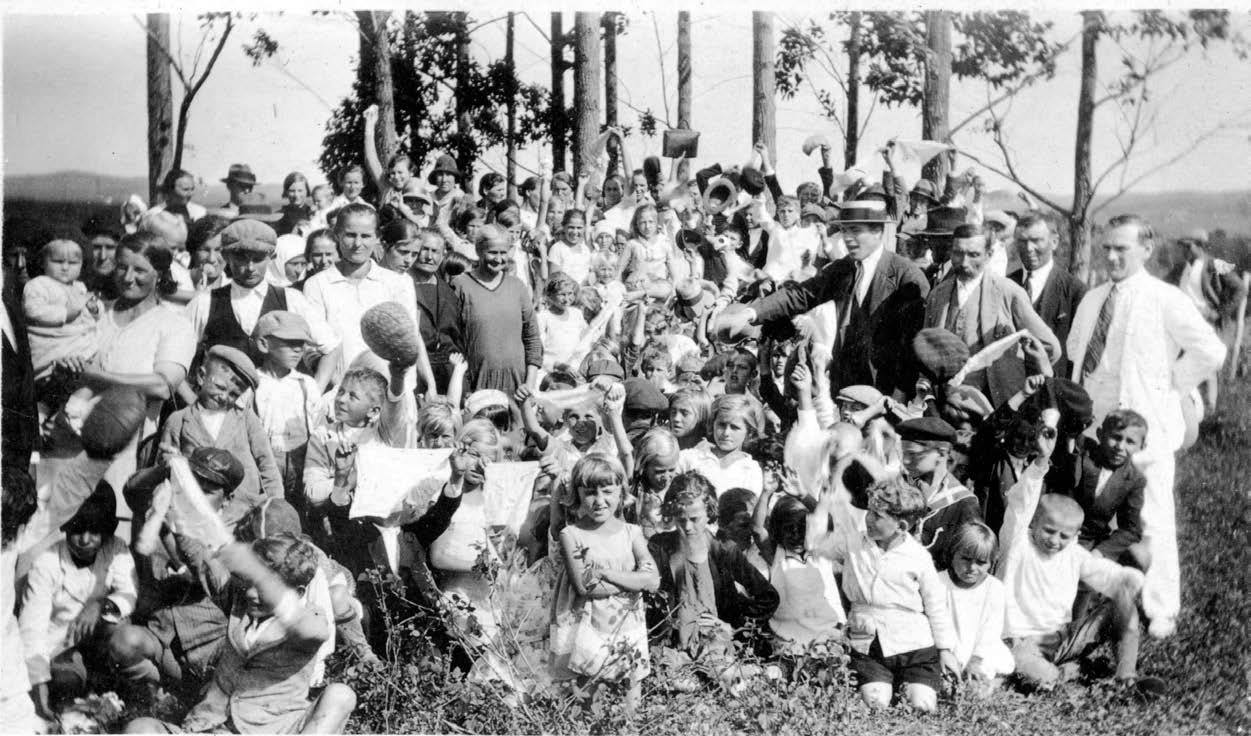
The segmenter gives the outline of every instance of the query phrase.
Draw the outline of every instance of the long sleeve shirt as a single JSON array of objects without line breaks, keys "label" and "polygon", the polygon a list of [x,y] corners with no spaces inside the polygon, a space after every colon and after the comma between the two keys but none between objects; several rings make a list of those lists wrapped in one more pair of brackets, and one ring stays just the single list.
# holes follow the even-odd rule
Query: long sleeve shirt
[{"label": "long sleeve shirt", "polygon": [[1014,668],[1013,657],[1002,639],[1006,617],[1006,593],[1002,581],[989,575],[979,584],[971,588],[959,587],[951,577],[951,571],[941,574],[957,635],[957,644],[953,652],[961,666],[966,666],[973,657],[983,660],[983,670],[992,676],[1010,673]]},{"label": "long sleeve shirt", "polygon": [[71,557],[66,541],[62,540],[37,558],[27,578],[19,621],[22,642],[31,683],[38,684],[51,680],[50,665],[53,658],[69,647],[68,629],[89,601],[105,597],[112,601],[122,616],[127,616],[134,610],[137,594],[135,565],[125,542],[116,535],[105,540],[92,565],[80,567]]},{"label": "long sleeve shirt", "polygon": [[360,328],[361,317],[369,308],[387,301],[397,302],[410,316],[415,327],[419,322],[414,284],[411,277],[386,270],[375,262],[364,276],[358,279],[349,279],[337,268],[330,268],[315,275],[306,282],[304,292],[312,311],[326,321],[343,342],[339,368],[334,377],[337,381],[356,357],[367,350]]},{"label": "long sleeve shirt", "polygon": [[809,548],[809,554],[821,554],[843,563],[843,590],[850,604],[849,631],[853,646],[866,653],[876,635],[883,655],[887,657],[933,646],[942,649],[954,649],[957,639],[945,589],[928,551],[912,536],[906,535],[902,542],[888,550],[883,549],[861,531],[855,534],[842,534],[837,532],[816,535],[816,544]]}]

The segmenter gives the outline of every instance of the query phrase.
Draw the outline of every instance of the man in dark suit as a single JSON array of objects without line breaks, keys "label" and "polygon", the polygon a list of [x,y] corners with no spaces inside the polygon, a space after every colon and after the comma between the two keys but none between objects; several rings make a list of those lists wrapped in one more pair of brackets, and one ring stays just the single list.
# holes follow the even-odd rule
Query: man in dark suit
[{"label": "man in dark suit", "polygon": [[1060,343],[1061,354],[1055,365],[1055,375],[1068,376],[1072,371],[1065,347],[1073,316],[1086,291],[1085,285],[1066,270],[1058,267],[1054,260],[1054,253],[1058,243],[1058,230],[1054,221],[1037,211],[1027,213],[1020,218],[1015,229],[1016,248],[1023,267],[1008,274],[1008,278],[1024,288],[1035,311],[1053,332]]},{"label": "man in dark suit", "polygon": [[848,385],[872,385],[887,396],[897,390],[908,396],[914,391],[915,371],[910,342],[921,327],[929,284],[919,268],[906,258],[888,250],[885,224],[891,219],[883,200],[872,199],[845,202],[840,212],[840,224],[849,255],[833,262],[811,279],[790,285],[740,308],[728,308],[718,317],[714,329],[719,332],[743,330],[747,326],[796,316],[828,301],[836,303],[838,324],[831,366],[831,389],[835,392]]},{"label": "man in dark suit", "polygon": [[[1210,254],[1207,231],[1199,229],[1178,240],[1181,257],[1164,280],[1179,287],[1194,302],[1205,319],[1212,324],[1228,349],[1232,350],[1237,324],[1238,311],[1247,295],[1247,285],[1233,264],[1215,258]],[[1217,396],[1218,376],[1214,375],[1205,382],[1209,409],[1214,409]]]}]

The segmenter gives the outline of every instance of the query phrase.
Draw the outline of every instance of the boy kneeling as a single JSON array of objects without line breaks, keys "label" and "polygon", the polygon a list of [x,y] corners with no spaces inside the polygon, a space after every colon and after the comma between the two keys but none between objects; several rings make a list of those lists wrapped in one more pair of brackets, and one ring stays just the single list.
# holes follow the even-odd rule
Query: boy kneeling
[{"label": "boy kneeling", "polygon": [[[1042,479],[1047,470],[1054,440],[1039,438],[1041,456],[1031,464],[1008,493],[1004,527],[1005,550],[997,571],[1007,590],[1005,633],[1010,643],[1018,674],[1027,686],[1047,690],[1074,673],[1081,658],[1106,641],[1116,641],[1116,679],[1125,682],[1137,682],[1140,688],[1158,692],[1164,684],[1153,678],[1137,679],[1137,664],[1140,635],[1137,601],[1144,579],[1140,571],[1093,554],[1076,541],[1085,516],[1080,505],[1071,498],[1057,494],[1041,495]],[[1080,584],[1084,584],[1104,597],[1075,621],[1071,615]]]},{"label": "boy kneeling", "polygon": [[127,733],[228,731],[238,733],[341,733],[355,705],[355,694],[343,684],[330,684],[314,703],[309,704],[309,687],[319,647],[327,639],[329,628],[322,611],[305,597],[306,588],[317,570],[317,553],[311,545],[285,532],[257,540],[251,544],[232,543],[219,550],[219,561],[234,578],[221,603],[228,616],[228,646],[224,649],[204,699],[189,712],[181,727],[146,717],[128,723]]}]

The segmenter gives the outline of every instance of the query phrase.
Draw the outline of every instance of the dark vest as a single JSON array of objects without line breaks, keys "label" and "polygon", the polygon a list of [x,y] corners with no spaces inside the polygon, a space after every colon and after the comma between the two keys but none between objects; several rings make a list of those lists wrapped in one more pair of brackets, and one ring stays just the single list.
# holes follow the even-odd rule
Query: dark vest
[{"label": "dark vest", "polygon": [[[240,350],[249,356],[259,366],[262,357],[255,348],[250,334],[246,333],[240,325],[233,311],[230,298],[232,285],[228,284],[211,291],[209,313],[201,341],[198,347],[196,365],[198,366],[208,349],[217,345],[226,345]],[[287,298],[284,288],[270,285],[263,302],[258,316],[274,311],[287,309]]]}]

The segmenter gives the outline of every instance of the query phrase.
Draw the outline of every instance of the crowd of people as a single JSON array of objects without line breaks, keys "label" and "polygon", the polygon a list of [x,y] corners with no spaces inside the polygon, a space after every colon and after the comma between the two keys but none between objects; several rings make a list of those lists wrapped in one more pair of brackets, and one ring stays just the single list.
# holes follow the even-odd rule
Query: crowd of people
[{"label": "crowd of people", "polygon": [[[491,640],[501,634],[482,558],[512,554],[552,582],[537,604],[548,685],[620,683],[633,709],[658,651],[671,667],[667,688],[736,687],[767,671],[786,678],[815,650],[845,652],[861,697],[876,708],[898,701],[931,712],[945,687],[1050,689],[1073,677],[1101,644],[1111,644],[1117,681],[1159,695],[1166,683],[1138,674],[1140,631],[1168,637],[1177,623],[1180,580],[1173,508],[1174,457],[1193,418],[1195,388],[1212,379],[1228,352],[1213,324],[1234,319],[1246,288],[1195,234],[1171,286],[1146,270],[1158,240],[1144,217],[1113,217],[1095,245],[1107,281],[1090,289],[1056,261],[1061,226],[1044,211],[987,211],[976,175],[907,185],[888,152],[882,180],[831,169],[827,145],[813,181],[784,182],[759,144],[744,165],[700,168],[688,182],[654,158],[617,172],[537,173],[513,197],[503,176],[487,172],[470,193],[454,158],[378,160],[370,110],[360,165],[341,171],[332,186],[289,173],[280,208],[266,202],[248,165],[230,166],[226,205],[200,206],[192,173],[170,171],[155,207],[132,196],[121,213],[39,242],[6,237],[4,318],[4,725],[15,730],[55,721],[76,696],[113,690],[157,704],[174,692],[196,694],[180,723],[141,718],[130,731],[340,732],[355,705],[352,690],[325,677],[325,659],[336,650],[368,664],[384,653],[387,635],[372,572],[409,580],[447,628],[441,642],[466,675],[502,678]],[[368,447],[448,451],[443,472],[422,478],[388,516],[353,516],[361,452]],[[484,490],[496,465],[538,461],[541,470],[515,540],[491,528]]]}]

